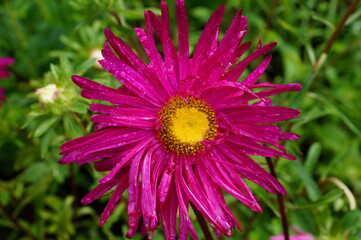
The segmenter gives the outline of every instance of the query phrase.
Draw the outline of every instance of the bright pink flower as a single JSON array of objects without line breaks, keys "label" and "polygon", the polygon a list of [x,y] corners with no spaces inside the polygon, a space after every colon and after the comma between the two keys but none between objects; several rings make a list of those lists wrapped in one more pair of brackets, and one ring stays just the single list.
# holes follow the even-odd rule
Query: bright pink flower
[{"label": "bright pink flower", "polygon": [[[299,135],[284,132],[272,123],[294,118],[300,114],[298,110],[272,105],[269,96],[289,91],[298,91],[302,87],[298,84],[278,85],[266,82],[256,84],[271,60],[270,54],[241,82],[237,81],[250,63],[266,54],[276,46],[275,42],[263,46],[259,43],[256,49],[239,63],[238,59],[250,48],[250,42],[241,43],[246,34],[247,18],[238,13],[222,40],[218,41],[219,28],[224,9],[223,5],[216,10],[207,23],[192,56],[189,51],[187,15],[183,0],[176,0],[176,12],[178,27],[178,52],[170,36],[168,8],[165,2],[161,2],[161,19],[149,10],[145,12],[146,27],[134,29],[149,58],[149,64],[144,63],[124,41],[114,35],[109,29],[105,29],[106,41],[102,52],[104,60],[99,61],[104,68],[123,84],[119,89],[113,89],[79,76],[73,76],[73,81],[83,90],[81,94],[86,98],[107,101],[115,106],[91,104],[89,109],[99,113],[90,118],[95,124],[95,133],[72,140],[62,145],[60,164],[66,164],[74,161],[78,164],[93,162],[96,171],[111,171],[99,181],[99,185],[82,199],[82,204],[88,204],[115,187],[111,197],[100,219],[100,225],[104,224],[115,207],[124,191],[129,189],[128,210],[129,229],[126,237],[131,238],[137,232],[139,221],[143,219],[143,229],[152,238],[156,228],[162,223],[166,239],[177,239],[176,221],[179,217],[179,239],[186,239],[189,233],[193,240],[198,238],[187,210],[192,203],[207,219],[218,237],[231,235],[234,228],[241,228],[228,207],[222,193],[223,189],[254,211],[261,212],[260,206],[243,179],[247,178],[273,193],[286,193],[282,185],[248,155],[296,159],[288,153],[279,141],[297,139]],[[164,48],[159,54],[155,41],[156,36]]]},{"label": "bright pink flower", "polygon": [[[297,235],[292,235],[288,238],[291,240],[315,240],[315,238],[311,235],[308,233],[294,227],[291,227],[292,229]],[[270,240],[283,240],[285,239],[283,234],[281,234],[276,236],[272,236],[271,235]]]},{"label": "bright pink flower", "polygon": [[9,57],[2,57],[4,58],[0,58],[0,78],[7,78],[9,77],[9,73],[6,68],[7,68],[7,66],[15,63],[15,60],[13,58]]}]

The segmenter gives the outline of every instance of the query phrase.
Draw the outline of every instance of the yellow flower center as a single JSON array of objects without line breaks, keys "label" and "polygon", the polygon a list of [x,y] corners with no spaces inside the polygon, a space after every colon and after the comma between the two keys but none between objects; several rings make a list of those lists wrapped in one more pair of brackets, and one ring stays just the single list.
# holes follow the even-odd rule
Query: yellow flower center
[{"label": "yellow flower center", "polygon": [[180,155],[190,155],[195,154],[204,149],[203,141],[208,140],[212,140],[216,136],[217,126],[215,122],[214,112],[209,105],[200,99],[195,99],[194,97],[188,96],[185,100],[179,97],[175,97],[169,101],[159,113],[160,115],[162,128],[159,131],[160,138],[164,143],[166,148]]}]

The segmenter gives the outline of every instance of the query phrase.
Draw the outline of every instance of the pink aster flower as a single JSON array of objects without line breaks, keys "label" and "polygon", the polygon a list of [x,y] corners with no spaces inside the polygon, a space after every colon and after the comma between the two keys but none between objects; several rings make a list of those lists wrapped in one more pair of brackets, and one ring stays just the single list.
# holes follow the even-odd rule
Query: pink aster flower
[{"label": "pink aster flower", "polygon": [[15,63],[15,60],[13,58],[9,57],[2,57],[4,58],[0,58],[0,78],[8,78],[9,76],[9,72],[6,70],[7,66]]},{"label": "pink aster flower", "polygon": [[[180,239],[187,239],[188,234],[194,239],[198,239],[188,212],[191,203],[203,214],[218,237],[232,235],[233,228],[241,228],[225,201],[223,191],[227,192],[254,211],[261,212],[261,208],[243,179],[249,179],[272,193],[286,193],[282,185],[252,159],[250,155],[296,159],[288,153],[279,141],[298,139],[296,134],[284,132],[273,123],[297,117],[300,111],[280,106],[273,106],[269,96],[302,89],[299,84],[278,85],[270,83],[257,83],[272,58],[269,54],[241,83],[239,78],[251,62],[265,55],[275,47],[275,41],[263,46],[259,43],[251,54],[239,61],[240,57],[250,48],[250,42],[241,43],[247,32],[247,18],[238,13],[222,40],[218,40],[219,27],[224,10],[223,4],[213,13],[203,31],[193,54],[189,53],[188,26],[184,0],[176,0],[176,14],[178,26],[178,50],[170,37],[168,8],[165,2],[161,2],[161,19],[149,10],[145,12],[146,27],[134,29],[149,59],[149,63],[144,63],[124,41],[114,35],[109,29],[105,29],[106,41],[102,53],[104,60],[99,61],[104,68],[123,84],[119,89],[113,89],[79,76],[73,76],[73,82],[83,89],[82,97],[106,101],[114,105],[90,104],[90,110],[98,113],[90,118],[95,124],[95,133],[72,140],[62,145],[60,164],[66,164],[74,161],[78,164],[93,162],[96,170],[108,172],[94,189],[80,201],[87,205],[114,187],[111,197],[100,218],[100,225],[104,224],[114,209],[124,191],[128,188],[128,239],[136,234],[141,217],[143,232],[147,232],[149,238],[153,238],[155,229],[162,223],[166,239],[177,239],[177,231]],[[159,53],[155,42],[157,36],[164,50]]]}]

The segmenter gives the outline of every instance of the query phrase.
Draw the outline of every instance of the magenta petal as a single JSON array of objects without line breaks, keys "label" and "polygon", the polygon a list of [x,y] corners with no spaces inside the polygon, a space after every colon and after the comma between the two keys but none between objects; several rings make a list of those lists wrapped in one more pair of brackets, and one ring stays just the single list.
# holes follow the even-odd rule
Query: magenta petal
[{"label": "magenta petal", "polygon": [[116,177],[111,180],[113,181],[109,181],[105,183],[97,185],[94,189],[85,196],[82,198],[81,203],[84,205],[86,205],[98,198],[106,192],[108,191],[116,185],[118,184],[119,180],[119,179],[123,178],[122,179],[126,177],[126,175],[124,175],[127,171],[127,169],[122,170],[124,171],[118,173]]},{"label": "magenta petal", "polygon": [[251,62],[267,53],[273,49],[277,44],[275,41],[264,46],[258,48],[243,60],[238,63],[237,65],[224,75],[222,79],[224,80],[233,81],[237,81],[246,68]]},{"label": "magenta petal", "polygon": [[141,202],[142,206],[143,217],[145,229],[148,231],[154,231],[158,223],[158,218],[156,212],[156,195],[155,190],[151,184],[151,164],[152,156],[154,151],[158,146],[154,145],[145,155],[141,172],[142,174],[142,193],[143,193]]},{"label": "magenta petal", "polygon": [[210,39],[214,39],[218,31],[219,26],[222,19],[223,14],[224,10],[224,5],[221,5],[213,14],[208,21],[197,44],[192,61],[192,66],[191,71],[192,75],[195,75],[199,67],[204,59],[207,59],[210,54],[211,47],[213,42],[208,40]]},{"label": "magenta petal", "polygon": [[123,193],[126,189],[128,186],[128,174],[127,172],[117,184],[117,186],[107,204],[104,210],[101,215],[100,222],[100,224],[101,226],[105,224],[111,213],[113,212]]},{"label": "magenta petal", "polygon": [[176,1],[176,14],[178,29],[178,47],[180,79],[181,80],[185,79],[188,73],[189,63],[189,49],[188,28],[188,24],[185,6],[184,0],[180,0]]},{"label": "magenta petal", "polygon": [[249,74],[247,78],[242,81],[242,84],[247,85],[253,84],[259,79],[266,69],[270,62],[272,58],[271,54],[270,56],[266,57],[253,72]]}]

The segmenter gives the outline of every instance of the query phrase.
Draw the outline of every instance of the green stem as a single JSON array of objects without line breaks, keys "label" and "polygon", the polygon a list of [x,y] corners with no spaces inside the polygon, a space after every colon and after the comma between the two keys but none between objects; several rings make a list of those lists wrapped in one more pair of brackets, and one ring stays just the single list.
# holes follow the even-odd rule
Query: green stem
[{"label": "green stem", "polygon": [[192,207],[194,212],[195,212],[198,222],[204,234],[205,238],[205,239],[209,240],[213,240],[213,238],[211,232],[210,233],[208,225],[202,213],[192,204],[191,205]]},{"label": "green stem", "polygon": [[[277,193],[277,197],[280,213],[282,225],[283,230],[284,240],[289,240],[289,226],[287,218],[286,211],[284,203],[283,195],[279,193]],[[272,160],[270,157],[266,157],[267,163],[268,165],[272,176],[277,179],[277,177]]]}]

